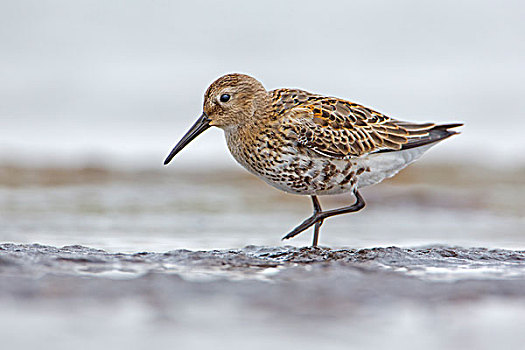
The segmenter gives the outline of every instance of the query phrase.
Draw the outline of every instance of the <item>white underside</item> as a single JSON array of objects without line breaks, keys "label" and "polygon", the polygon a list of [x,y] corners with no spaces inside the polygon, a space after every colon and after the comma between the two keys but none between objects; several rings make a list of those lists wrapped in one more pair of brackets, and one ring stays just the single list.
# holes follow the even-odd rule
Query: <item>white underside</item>
[{"label": "white underside", "polygon": [[418,159],[430,148],[435,144],[435,143],[423,146],[401,151],[380,153],[374,154],[362,158],[357,162],[365,167],[369,167],[372,171],[361,174],[358,179],[358,188],[373,185],[393,176],[411,163]]},{"label": "white underside", "polygon": [[[343,184],[345,175],[343,172],[337,175],[332,177],[328,180],[329,188],[322,188],[327,182],[323,175],[314,178],[309,187],[298,190],[286,182],[277,182],[253,172],[270,185],[276,188],[289,193],[303,195],[330,195],[346,193],[362,187],[373,185],[393,176],[408,165],[416,160],[434,144],[427,145],[402,151],[388,152],[375,154],[358,158],[353,158],[348,160],[334,159],[329,159],[322,157],[315,159],[305,157],[298,160],[297,156],[293,157],[295,165],[300,164],[308,164],[313,160],[313,165],[304,172],[303,176],[315,174],[317,170],[324,168],[328,161],[340,171],[348,167],[348,162],[353,164],[347,172],[353,171],[357,173],[359,169],[368,169],[357,175],[357,182]],[[276,167],[275,171],[287,172],[289,163],[285,162]],[[284,157],[280,159],[285,159],[288,157]]]}]

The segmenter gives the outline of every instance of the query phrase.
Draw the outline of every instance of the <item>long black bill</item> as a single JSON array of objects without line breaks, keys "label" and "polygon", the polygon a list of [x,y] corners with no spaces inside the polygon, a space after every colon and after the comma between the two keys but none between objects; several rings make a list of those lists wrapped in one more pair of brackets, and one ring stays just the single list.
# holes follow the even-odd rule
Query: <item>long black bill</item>
[{"label": "long black bill", "polygon": [[169,155],[164,162],[164,165],[167,165],[173,158],[179,152],[195,138],[210,127],[210,120],[204,112],[194,124],[182,138],[173,149]]}]

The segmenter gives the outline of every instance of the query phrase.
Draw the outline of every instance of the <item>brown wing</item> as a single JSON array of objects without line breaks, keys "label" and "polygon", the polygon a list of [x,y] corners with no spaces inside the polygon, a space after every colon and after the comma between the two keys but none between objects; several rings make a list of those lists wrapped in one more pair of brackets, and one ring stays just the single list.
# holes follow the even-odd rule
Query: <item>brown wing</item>
[{"label": "brown wing", "polygon": [[[393,119],[363,106],[340,99],[310,94],[304,96],[304,101],[289,102],[283,104],[284,109],[279,112],[288,116],[287,126],[300,144],[326,156],[341,158],[354,157],[377,152],[395,151],[408,148],[420,146],[443,139],[455,133],[446,129],[460,124],[441,125],[437,126],[433,123],[412,123]],[[290,91],[302,91],[300,90],[286,90]]]}]

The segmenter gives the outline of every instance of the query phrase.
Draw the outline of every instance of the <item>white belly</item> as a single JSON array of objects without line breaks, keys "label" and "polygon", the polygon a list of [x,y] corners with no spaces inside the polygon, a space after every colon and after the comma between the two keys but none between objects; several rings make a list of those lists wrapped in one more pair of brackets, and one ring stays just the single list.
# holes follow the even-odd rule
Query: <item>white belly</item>
[{"label": "white belly", "polygon": [[385,179],[393,176],[408,165],[421,157],[424,152],[425,152],[435,144],[430,144],[428,145],[401,151],[380,153],[374,154],[361,158],[359,162],[364,166],[371,169],[371,172],[366,172],[359,176],[358,185],[359,188],[379,183]]},{"label": "white belly", "polygon": [[295,156],[290,159],[275,169],[282,174],[294,174],[298,172],[290,169],[301,169],[296,176],[290,175],[279,180],[262,177],[266,182],[275,187],[286,192],[304,195],[330,195],[351,192],[356,188],[360,188],[376,184],[395,175],[401,170],[422,156],[432,145],[428,145],[403,151],[379,153],[359,158],[344,160]]}]

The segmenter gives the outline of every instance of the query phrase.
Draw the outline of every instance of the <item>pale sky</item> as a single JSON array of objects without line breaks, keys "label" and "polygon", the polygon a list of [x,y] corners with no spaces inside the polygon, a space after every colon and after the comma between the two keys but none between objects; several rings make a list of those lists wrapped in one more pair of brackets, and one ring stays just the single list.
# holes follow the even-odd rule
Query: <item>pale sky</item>
[{"label": "pale sky", "polygon": [[[261,2],[169,1],[13,1],[0,2],[0,118],[4,131],[0,138],[0,153],[9,159],[15,154],[22,160],[32,151],[44,159],[79,156],[134,158],[149,164],[149,157],[162,156],[200,113],[203,91],[216,77],[229,72],[242,72],[256,76],[269,89],[280,87],[298,87],[359,102],[399,119],[443,122],[462,121],[467,123],[464,134],[445,148],[436,152],[437,157],[478,157],[482,154],[511,161],[525,150],[521,129],[525,127],[525,5],[519,1],[268,1]],[[207,153],[226,154],[221,133],[216,131],[201,137],[193,149],[203,158]]]}]

